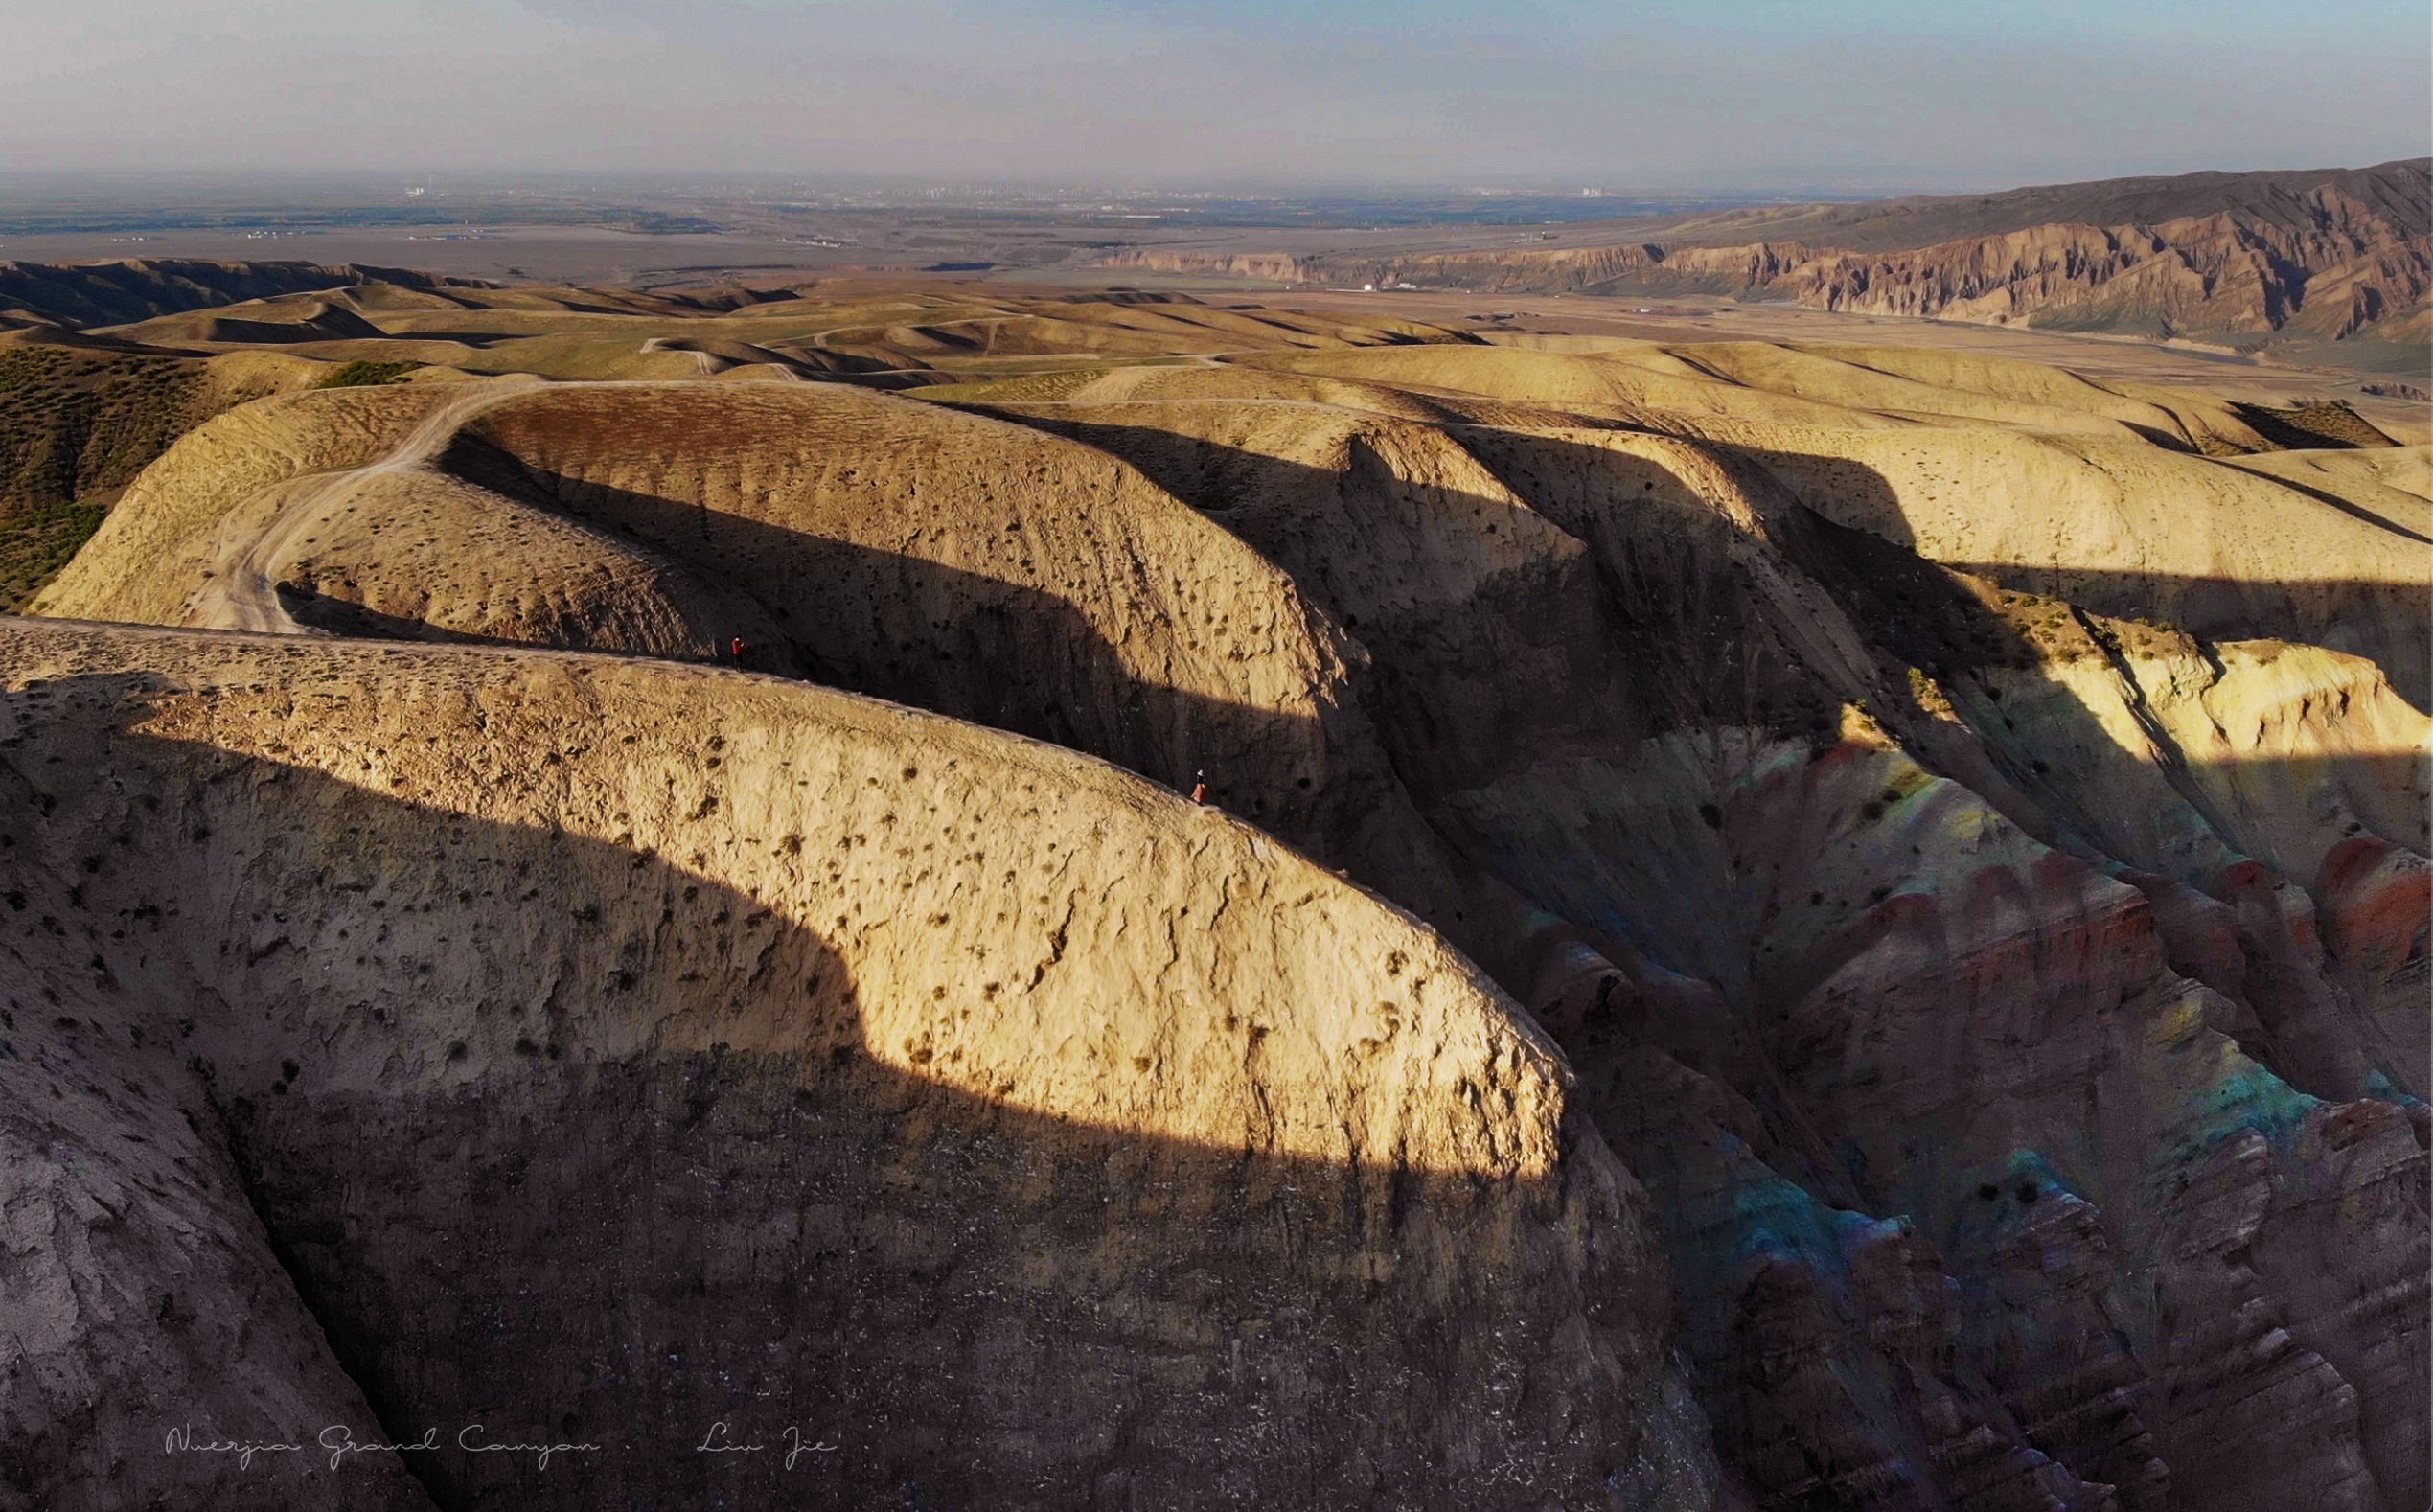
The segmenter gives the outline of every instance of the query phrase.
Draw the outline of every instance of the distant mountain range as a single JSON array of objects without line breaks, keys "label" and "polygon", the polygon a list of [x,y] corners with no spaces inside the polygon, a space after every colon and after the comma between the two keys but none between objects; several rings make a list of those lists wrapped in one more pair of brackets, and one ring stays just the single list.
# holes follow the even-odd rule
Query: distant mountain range
[{"label": "distant mountain range", "polygon": [[[2363,169],[2189,174],[2026,188],[1993,195],[1746,208],[1570,224],[1517,245],[1470,224],[1338,232],[1237,227],[1105,249],[1094,260],[1101,269],[1241,276],[1293,284],[1410,286],[1503,293],[1575,292],[1622,296],[1683,295],[1788,301],[1822,309],[2194,341],[2298,361],[2420,376],[2433,356],[2433,159],[2418,158]],[[162,259],[64,264],[0,262],[0,330],[39,325],[72,330],[116,326],[247,301],[376,283],[412,287],[482,286],[481,282],[384,267]]]},{"label": "distant mountain range", "polygon": [[1553,245],[1444,250],[1279,253],[1171,244],[1112,250],[1101,264],[1178,272],[1224,272],[1294,282],[1402,284],[1503,292],[1692,293],[1786,299],[1818,309],[2205,341],[2371,368],[2422,371],[2433,339],[2433,159],[2417,158],[2363,169],[2176,175],[2028,188],[1989,195],[1917,196],[1866,203],[1759,208],[1567,227]]}]

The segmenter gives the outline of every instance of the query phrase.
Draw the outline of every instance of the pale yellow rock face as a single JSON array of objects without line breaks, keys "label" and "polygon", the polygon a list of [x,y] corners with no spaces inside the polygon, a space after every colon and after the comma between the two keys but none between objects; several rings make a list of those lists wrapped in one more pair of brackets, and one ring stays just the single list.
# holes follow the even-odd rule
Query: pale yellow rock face
[{"label": "pale yellow rock face", "polygon": [[[815,933],[856,1005],[840,1016],[764,1004],[737,1019],[711,1012],[583,1025],[603,1056],[675,1049],[711,1034],[743,1052],[849,1042],[882,1065],[1037,1115],[1224,1150],[1522,1180],[1545,1180],[1556,1168],[1563,1072],[1553,1047],[1489,982],[1404,915],[1244,824],[1076,754],[922,714],[768,679],[524,653],[503,660],[330,647],[309,688],[289,684],[279,651],[238,641],[14,628],[12,681],[171,679],[127,725],[126,738],[297,768],[419,810],[671,859],[752,904],[769,922]],[[338,1082],[454,1075],[436,1055],[328,1071]],[[428,1025],[452,1037],[471,1021]]]},{"label": "pale yellow rock face", "polygon": [[1797,493],[1830,518],[1908,545],[1927,558],[2124,618],[2151,615],[2215,639],[2268,637],[2307,641],[2371,657],[2421,706],[2432,697],[2433,667],[2418,629],[2422,586],[2433,556],[2424,544],[2322,487],[2311,494],[2268,481],[2248,470],[2149,447],[2059,437],[1963,437],[1940,431],[1895,439],[1852,433],[1779,439],[1763,454]]},{"label": "pale yellow rock face", "polygon": [[2182,753],[2218,794],[2215,800],[2247,853],[2292,876],[2311,876],[2338,842],[2365,829],[2427,847],[2425,757],[2433,743],[2433,722],[2400,699],[2369,664],[2317,648],[2233,641],[2218,648],[2223,676],[2191,700],[2156,700]]},{"label": "pale yellow rock face", "polygon": [[[2415,1512],[2424,1504],[2433,759],[2422,449],[2270,451],[2271,417],[2220,399],[1941,351],[1549,337],[1529,343],[1172,304],[889,302],[751,317],[568,312],[523,294],[513,341],[562,374],[692,362],[688,381],[453,381],[264,400],[198,428],[146,472],[27,620],[0,622],[2,929],[14,1241],[47,1256],[22,1280],[44,1494],[89,1480],[141,1505],[161,1466],[82,1455],[190,1394],[219,1411],[430,1417],[475,1399],[629,1446],[560,1486],[498,1464],[440,1467],[439,1501],[486,1507],[801,1495],[832,1504],[1237,1506],[1982,1508],[1982,1512]],[[811,1482],[643,1466],[640,1449],[762,1408],[849,1446]],[[443,336],[449,312],[358,299],[372,316]],[[792,381],[823,367],[921,391]],[[366,1504],[413,1505],[420,1485],[391,1474]]]},{"label": "pale yellow rock face", "polygon": [[2318,489],[2420,537],[2433,537],[2433,447],[2419,445],[2384,448],[2280,451],[2231,459],[2236,466],[2310,489]]},{"label": "pale yellow rock face", "polygon": [[[2118,571],[2246,582],[2272,576],[2294,583],[2408,583],[2422,572],[2422,562],[2404,539],[2305,494],[2257,482],[2246,470],[2153,447],[2059,438],[1962,437],[1944,433],[1897,439],[1855,435],[1827,441],[1839,470],[1817,470],[1818,502],[1849,523],[1905,539],[1933,560],[2063,572]],[[1794,458],[1782,464],[1796,477],[1807,470]]]},{"label": "pale yellow rock face", "polygon": [[[1246,825],[1075,753],[885,704],[761,677],[649,662],[11,622],[4,631],[13,882],[27,915],[69,923],[15,942],[14,996],[83,971],[79,997],[48,1060],[8,1062],[18,1135],[41,1138],[60,1061],[164,1074],[199,1056],[206,1085],[141,1095],[118,1128],[160,1128],[148,1099],[202,1100],[240,1126],[239,1156],[283,1224],[337,1197],[297,1175],[321,1161],[425,1164],[496,1140],[488,1121],[525,1108],[579,1139],[618,1139],[618,1087],[710,1077],[723,1109],[812,1119],[786,1157],[799,1176],[693,1228],[590,1241],[647,1267],[646,1249],[759,1225],[785,1254],[811,1243],[799,1201],[836,1201],[839,1232],[963,1275],[939,1325],[1001,1332],[992,1368],[1025,1370],[1024,1309],[1116,1306],[1128,1322],[1057,1325],[1134,1390],[1164,1351],[1215,1352],[1205,1368],[1228,1369],[1225,1337],[1256,1338],[1260,1370],[1301,1379],[1350,1337],[1323,1318],[1361,1295],[1402,1299],[1354,1331],[1371,1362],[1357,1381],[1307,1383],[1336,1412],[1423,1363],[1387,1368],[1385,1329],[1480,1327],[1477,1381],[1511,1370],[1592,1415],[1558,1429],[1530,1402],[1461,1405],[1450,1377],[1388,1411],[1397,1428],[1345,1455],[1386,1484],[1409,1478],[1407,1433],[1546,1432],[1528,1474],[1587,1485],[1615,1444],[1668,1445],[1686,1504],[1700,1504],[1696,1415],[1651,1386],[1664,1291],[1635,1230],[1636,1185],[1568,1123],[1562,1058],[1514,1003],[1422,926]],[[405,1232],[466,1220],[551,1247],[592,1179],[579,1160],[506,1191],[396,1193],[389,1236],[335,1271],[304,1263],[311,1296],[436,1346],[448,1326],[390,1317],[431,1275],[505,1286],[507,1255]],[[144,1419],[187,1387],[223,1414],[280,1408],[184,1371],[176,1335],[106,1318],[41,1271],[17,1278],[18,1301],[46,1319],[19,1359],[73,1365],[109,1337],[113,1423]],[[102,1150],[82,1176],[22,1177],[8,1200],[101,1222],[111,1184],[150,1180],[98,1107],[77,1115]],[[556,1340],[520,1343],[543,1377],[614,1345],[570,1310],[632,1280],[559,1249]],[[164,1312],[239,1308],[311,1364],[310,1315],[206,1266]],[[737,1318],[694,1346],[751,1358],[758,1325],[777,1278],[738,1249],[709,1284]],[[460,1339],[446,1372],[393,1359],[375,1373],[430,1409],[508,1360]],[[1137,1431],[1246,1446],[1182,1393]],[[925,1451],[861,1425],[860,1486]],[[998,1462],[1046,1477],[1069,1451],[1050,1441]],[[1160,1480],[1194,1461],[1230,1485],[1205,1457],[1174,1447],[1136,1473]],[[916,1389],[941,1407],[966,1386],[953,1364]],[[879,1357],[933,1346],[882,1331],[860,1346]],[[556,1375],[558,1392],[609,1410],[579,1374]],[[1168,1263],[1219,1288],[1179,1292],[1156,1277]],[[832,1366],[916,1407],[870,1364]],[[1218,1294],[1244,1285],[1272,1299],[1238,1315]],[[953,1455],[925,1472],[952,1486],[976,1463]],[[1505,1476],[1447,1440],[1490,1489]],[[314,1411],[345,1412],[327,1369]],[[70,785],[52,758],[114,779]],[[1036,1406],[979,1412],[1036,1426]],[[842,1343],[791,1345],[804,1365]]]}]

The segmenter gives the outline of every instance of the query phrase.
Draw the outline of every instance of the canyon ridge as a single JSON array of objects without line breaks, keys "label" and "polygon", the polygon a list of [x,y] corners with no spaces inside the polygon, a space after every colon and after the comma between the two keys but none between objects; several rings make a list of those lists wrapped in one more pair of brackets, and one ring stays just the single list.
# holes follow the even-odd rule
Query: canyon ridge
[{"label": "canyon ridge", "polygon": [[[2418,402],[2353,381],[2425,336],[2425,165],[1726,215],[1639,242],[1376,257],[1154,245],[1095,249],[1099,277],[1218,275],[1195,287],[1073,287],[942,271],[604,288],[303,263],[0,263],[0,1507],[594,1508],[728,1505],[2133,1512],[2418,1512],[2428,1483],[2433,431]],[[1695,295],[2040,329],[1964,333],[1921,321],[1658,332],[1448,303],[1451,290]],[[2062,339],[2094,329],[2261,349],[2293,364],[2165,370],[2180,348]],[[1366,296],[1228,286],[1242,275],[1381,287]],[[2294,364],[2338,348],[2351,389]]]}]

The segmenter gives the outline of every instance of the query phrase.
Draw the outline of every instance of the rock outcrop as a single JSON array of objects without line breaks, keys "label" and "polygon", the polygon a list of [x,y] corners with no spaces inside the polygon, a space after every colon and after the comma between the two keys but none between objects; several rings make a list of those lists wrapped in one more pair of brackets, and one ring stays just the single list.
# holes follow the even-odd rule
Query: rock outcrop
[{"label": "rock outcrop", "polygon": [[[1498,292],[1722,293],[1789,299],[1823,309],[2202,339],[2249,346],[2272,341],[2330,343],[2372,334],[2408,343],[2433,291],[2433,170],[2421,158],[2297,185],[2286,175],[2216,175],[2034,190],[1973,199],[1919,200],[1644,226],[1616,225],[1613,240],[1570,247],[1400,253],[1308,252],[1296,255],[1153,245],[1103,253],[1101,265],[1286,281],[1446,286]],[[1802,233],[1738,242],[1726,240],[1739,226]]]},{"label": "rock outcrop", "polygon": [[[1550,353],[1442,343],[1130,368],[927,401],[836,386],[643,383],[451,385],[265,400],[199,428],[150,469],[37,608],[180,629],[11,626],[12,836],[33,859],[6,968],[47,1003],[27,1145],[131,1126],[212,1175],[157,1230],[227,1229],[216,1285],[328,1340],[312,1372],[229,1377],[228,1410],[369,1409],[391,1434],[469,1403],[636,1445],[763,1401],[861,1453],[822,1463],[829,1494],[1039,1504],[1571,1505],[2398,1512],[2427,1501],[2426,744],[2422,466],[2201,455],[2271,444],[2218,401],[1966,358],[1717,345]],[[560,1483],[409,1451],[398,1492],[464,1505],[716,1486],[699,1465]],[[57,1433],[70,1392],[19,1418],[55,1483],[91,1471]],[[48,1347],[74,1369],[125,1355],[72,1308]],[[256,614],[284,640],[200,634]],[[1228,817],[1174,797],[1201,770]],[[752,675],[700,667],[740,635]]]},{"label": "rock outcrop", "polygon": [[[1075,754],[899,708],[744,675],[551,654],[321,644],[13,622],[0,635],[7,692],[9,1219],[14,1249],[6,1431],[19,1494],[58,1508],[262,1495],[313,1504],[568,1505],[784,1494],[974,1503],[1602,1504],[1610,1483],[1651,1506],[1710,1506],[1715,1474],[1699,1417],[1664,1365],[1665,1282],[1636,1185],[1573,1112],[1560,1057],[1506,998],[1426,929],[1244,826]],[[433,1423],[448,1448],[358,1456],[162,1455],[163,1432],[192,1423],[197,1441],[304,1441],[335,1423],[363,1442],[412,1443]],[[793,1427],[827,1446],[797,1464],[694,1453],[716,1422],[757,1443]],[[595,1444],[559,1458],[457,1453],[462,1422],[498,1441]]]}]

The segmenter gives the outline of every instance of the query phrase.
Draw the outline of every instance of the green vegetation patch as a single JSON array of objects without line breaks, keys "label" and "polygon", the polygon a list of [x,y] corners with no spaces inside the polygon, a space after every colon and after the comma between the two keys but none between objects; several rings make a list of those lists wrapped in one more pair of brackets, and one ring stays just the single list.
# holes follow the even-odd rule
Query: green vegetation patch
[{"label": "green vegetation patch", "polygon": [[363,386],[378,386],[406,381],[407,375],[426,364],[411,361],[380,361],[358,359],[344,363],[315,385],[322,390]]},{"label": "green vegetation patch", "polygon": [[107,510],[99,500],[47,505],[0,519],[0,612],[15,612],[31,596],[54,578],[100,526]]},{"label": "green vegetation patch", "polygon": [[201,364],[188,359],[37,345],[0,347],[0,520],[124,486],[200,417]]}]

